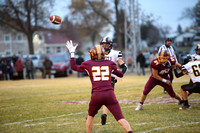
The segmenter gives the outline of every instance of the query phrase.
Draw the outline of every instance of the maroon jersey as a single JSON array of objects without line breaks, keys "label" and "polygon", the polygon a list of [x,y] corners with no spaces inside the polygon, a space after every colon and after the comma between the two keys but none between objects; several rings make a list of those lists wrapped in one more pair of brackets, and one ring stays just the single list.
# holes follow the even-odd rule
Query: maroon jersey
[{"label": "maroon jersey", "polygon": [[87,72],[90,78],[92,85],[92,91],[95,92],[95,91],[97,92],[109,90],[113,90],[111,83],[111,72],[119,77],[123,77],[123,73],[121,71],[117,70],[117,65],[113,61],[107,60],[98,61],[90,60],[82,62],[82,64],[80,65],[76,65],[74,57],[70,59],[70,63],[71,69],[72,69],[76,71],[83,72]]},{"label": "maroon jersey", "polygon": [[[153,59],[151,63],[151,67],[157,70],[158,70],[158,75],[162,77],[163,78],[167,78],[169,73],[169,71],[172,65],[175,65],[176,61],[173,57],[170,57],[167,63],[165,64],[159,64],[158,62],[158,58]],[[151,76],[153,76],[152,74]]]}]

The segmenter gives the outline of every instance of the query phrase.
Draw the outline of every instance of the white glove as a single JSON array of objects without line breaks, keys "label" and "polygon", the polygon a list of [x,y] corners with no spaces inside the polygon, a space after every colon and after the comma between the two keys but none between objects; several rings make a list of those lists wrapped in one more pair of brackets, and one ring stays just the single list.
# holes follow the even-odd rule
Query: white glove
[{"label": "white glove", "polygon": [[68,49],[70,53],[75,53],[76,47],[77,49],[78,44],[77,43],[74,47],[71,39],[70,41],[68,41],[66,42],[66,46]]}]

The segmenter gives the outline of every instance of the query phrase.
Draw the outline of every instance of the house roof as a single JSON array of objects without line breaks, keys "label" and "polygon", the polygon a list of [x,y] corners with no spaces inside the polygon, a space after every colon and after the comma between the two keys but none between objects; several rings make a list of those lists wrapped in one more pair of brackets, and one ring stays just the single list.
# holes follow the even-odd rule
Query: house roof
[{"label": "house roof", "polygon": [[49,31],[45,31],[44,34],[44,41],[47,45],[56,44],[65,44],[67,40],[71,40],[62,32],[53,30],[47,30]]},{"label": "house roof", "polygon": [[175,40],[176,42],[180,42],[184,41],[184,38],[190,38],[196,35],[194,34],[196,33],[187,32],[185,33],[184,33],[176,37]]}]

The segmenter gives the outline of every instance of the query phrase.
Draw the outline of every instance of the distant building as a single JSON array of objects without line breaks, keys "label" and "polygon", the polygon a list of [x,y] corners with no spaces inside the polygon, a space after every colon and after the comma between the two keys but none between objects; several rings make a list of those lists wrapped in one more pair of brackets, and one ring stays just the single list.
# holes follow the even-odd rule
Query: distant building
[{"label": "distant building", "polygon": [[0,27],[0,55],[11,56],[9,55],[18,54],[28,54],[28,42],[27,38],[24,34],[8,28]]},{"label": "distant building", "polygon": [[[52,29],[41,29],[33,34],[34,53],[37,54],[49,54],[54,53],[65,52],[66,50],[66,41],[69,40],[70,40],[65,34],[58,30]],[[1,32],[0,33],[0,55],[11,56],[14,54],[19,55],[25,55],[29,54],[28,41],[26,35],[23,33],[21,33],[12,29],[0,27]],[[77,43],[75,42],[77,41],[73,40],[74,43]]]},{"label": "distant building", "polygon": [[194,38],[196,34],[193,32],[186,32],[181,34],[176,36],[174,40],[174,45],[178,47],[183,46],[192,46],[193,42],[193,38]]},{"label": "distant building", "polygon": [[57,30],[51,29],[44,29],[46,30],[41,30],[34,33],[34,37],[33,39],[35,54],[48,54],[64,52],[66,51],[66,41],[69,40],[70,40],[66,35],[61,32]]}]

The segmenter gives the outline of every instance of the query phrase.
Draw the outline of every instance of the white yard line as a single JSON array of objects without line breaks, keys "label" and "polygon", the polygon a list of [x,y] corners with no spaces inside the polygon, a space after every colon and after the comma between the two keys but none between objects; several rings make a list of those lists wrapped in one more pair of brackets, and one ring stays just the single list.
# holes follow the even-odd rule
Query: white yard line
[{"label": "white yard line", "polygon": [[36,119],[26,120],[17,122],[7,123],[2,124],[4,125],[13,125],[25,123],[30,122],[42,120],[55,118],[59,118],[68,116],[73,115],[77,115],[85,113],[87,113],[87,111],[83,112],[79,112],[75,113],[65,114],[57,116],[53,116],[47,117]]},{"label": "white yard line", "polygon": [[148,122],[150,123],[144,122],[146,123],[139,123],[133,124],[137,126],[138,126],[150,124],[155,123],[156,122]]},{"label": "white yard line", "polygon": [[32,124],[28,124],[24,125],[24,127],[28,127],[32,126],[43,125],[47,123],[45,122],[39,122],[41,123]]},{"label": "white yard line", "polygon": [[182,122],[183,124],[171,126],[161,127],[151,129],[146,131],[138,132],[139,133],[146,133],[150,132],[157,131],[164,129],[177,127],[190,125],[199,124],[200,124],[200,122],[192,122],[188,123]]}]

